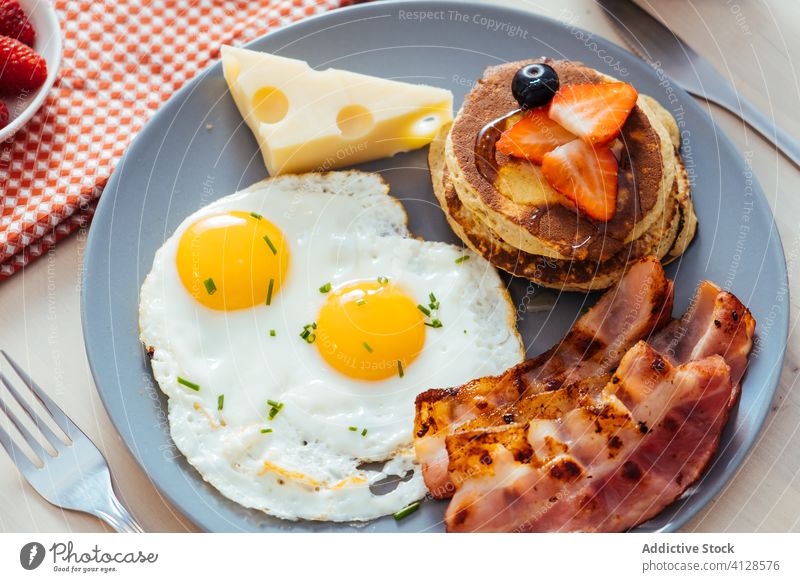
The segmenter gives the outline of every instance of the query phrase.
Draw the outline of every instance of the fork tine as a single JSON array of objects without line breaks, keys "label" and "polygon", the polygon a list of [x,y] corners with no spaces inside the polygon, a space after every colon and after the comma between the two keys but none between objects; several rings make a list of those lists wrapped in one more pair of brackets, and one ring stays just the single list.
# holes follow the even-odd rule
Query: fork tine
[{"label": "fork tine", "polygon": [[[0,381],[6,388],[31,419],[44,436],[45,438],[54,449],[59,450],[63,445],[62,440],[54,434],[50,428],[31,407],[30,405],[19,393],[4,374],[0,371]],[[11,416],[11,412],[7,407],[1,397],[0,400],[7,415]]]},{"label": "fork tine", "polygon": [[0,408],[5,414],[16,428],[20,432],[27,443],[43,463],[48,457],[52,456],[31,433],[8,406],[3,398],[0,398]]},{"label": "fork tine", "polygon": [[8,433],[0,425],[0,443],[20,470],[25,476],[38,469],[28,458],[24,453],[13,441]]},{"label": "fork tine", "polygon": [[0,354],[4,356],[16,373],[34,394],[50,413],[58,426],[64,431],[66,435],[72,438],[72,434],[77,428],[74,424],[61,409],[30,377],[8,354],[5,350],[0,350]]}]

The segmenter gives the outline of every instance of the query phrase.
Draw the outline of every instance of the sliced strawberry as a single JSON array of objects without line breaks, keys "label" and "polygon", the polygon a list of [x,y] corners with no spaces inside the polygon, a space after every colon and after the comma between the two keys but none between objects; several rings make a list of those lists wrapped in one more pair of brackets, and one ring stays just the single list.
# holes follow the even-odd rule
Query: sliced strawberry
[{"label": "sliced strawberry", "polygon": [[577,139],[544,155],[542,171],[550,185],[570,199],[581,212],[598,221],[606,222],[612,219],[616,211],[617,193],[618,164],[610,148],[604,145],[594,146]]},{"label": "sliced strawberry", "polygon": [[508,155],[529,160],[541,164],[543,155],[559,146],[574,140],[576,137],[550,118],[545,107],[540,107],[529,111],[516,123],[504,132],[496,145],[497,150]]},{"label": "sliced strawberry", "polygon": [[0,36],[0,94],[17,95],[38,89],[45,81],[47,77],[47,66],[44,59],[23,43],[9,37]]},{"label": "sliced strawberry", "polygon": [[33,48],[36,36],[35,31],[29,21],[27,16],[17,0],[0,0],[0,35],[7,36],[15,39]]},{"label": "sliced strawberry", "polygon": [[1,129],[7,126],[9,121],[10,115],[8,110],[5,104],[0,100],[0,129]]},{"label": "sliced strawberry", "polygon": [[550,106],[549,117],[563,127],[587,142],[594,144],[606,143],[618,135],[623,125],[636,103],[638,92],[629,83],[616,83],[600,84],[579,84],[562,86],[554,96]]}]

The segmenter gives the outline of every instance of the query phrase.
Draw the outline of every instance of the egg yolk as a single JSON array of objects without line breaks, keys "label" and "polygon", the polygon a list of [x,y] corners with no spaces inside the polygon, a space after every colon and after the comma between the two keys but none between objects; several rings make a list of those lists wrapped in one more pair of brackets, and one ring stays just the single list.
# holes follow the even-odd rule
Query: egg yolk
[{"label": "egg yolk", "polygon": [[236,310],[270,303],[278,293],[287,273],[289,262],[289,248],[283,235],[277,227],[259,214],[242,211],[230,211],[205,217],[193,223],[182,235],[179,242],[176,259],[179,276],[188,293],[202,305],[215,310]]},{"label": "egg yolk", "polygon": [[404,375],[405,370],[421,352],[425,341],[424,317],[414,301],[393,284],[370,281],[363,281],[347,285],[330,293],[318,316],[315,343],[325,361],[342,374],[355,379],[373,381]]}]

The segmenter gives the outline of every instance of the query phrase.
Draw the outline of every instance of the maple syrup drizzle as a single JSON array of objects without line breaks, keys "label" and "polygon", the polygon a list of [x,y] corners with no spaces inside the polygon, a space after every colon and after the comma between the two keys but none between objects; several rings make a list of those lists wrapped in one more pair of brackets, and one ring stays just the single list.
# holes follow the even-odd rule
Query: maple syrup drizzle
[{"label": "maple syrup drizzle", "polygon": [[496,143],[500,138],[507,120],[521,112],[523,110],[518,108],[508,113],[489,122],[481,129],[477,135],[474,148],[475,162],[477,168],[482,177],[491,183],[494,183],[498,175],[498,165],[496,159]]}]

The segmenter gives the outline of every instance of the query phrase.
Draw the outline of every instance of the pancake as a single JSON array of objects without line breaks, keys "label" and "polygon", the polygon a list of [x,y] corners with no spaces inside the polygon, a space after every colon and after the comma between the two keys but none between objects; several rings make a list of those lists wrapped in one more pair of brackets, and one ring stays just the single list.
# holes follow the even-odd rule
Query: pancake
[{"label": "pancake", "polygon": [[445,145],[448,128],[444,127],[430,146],[429,163],[434,192],[452,229],[467,246],[499,268],[514,275],[526,278],[540,285],[567,291],[588,291],[604,289],[613,285],[622,277],[627,262],[652,254],[667,262],[680,255],[693,237],[696,223],[689,193],[689,184],[680,157],[676,158],[678,173],[683,179],[674,181],[672,190],[665,203],[665,211],[643,236],[627,244],[613,256],[605,260],[563,260],[530,253],[517,249],[502,239],[480,218],[463,204],[457,193],[445,160]]},{"label": "pancake", "polygon": [[674,182],[677,166],[674,147],[667,128],[659,122],[648,101],[640,96],[622,129],[620,138],[622,150],[617,210],[614,219],[605,223],[592,221],[564,205],[564,197],[550,187],[541,175],[540,168],[527,161],[511,158],[497,152],[498,178],[490,183],[480,174],[475,163],[475,139],[482,128],[492,120],[508,114],[517,107],[510,90],[511,79],[519,68],[533,62],[546,62],[556,69],[562,85],[581,83],[601,83],[613,80],[579,63],[539,59],[505,64],[489,68],[467,97],[453,124],[445,143],[445,156],[450,178],[463,205],[511,247],[542,257],[572,261],[592,260],[593,264],[610,259],[648,231],[663,214]]}]

